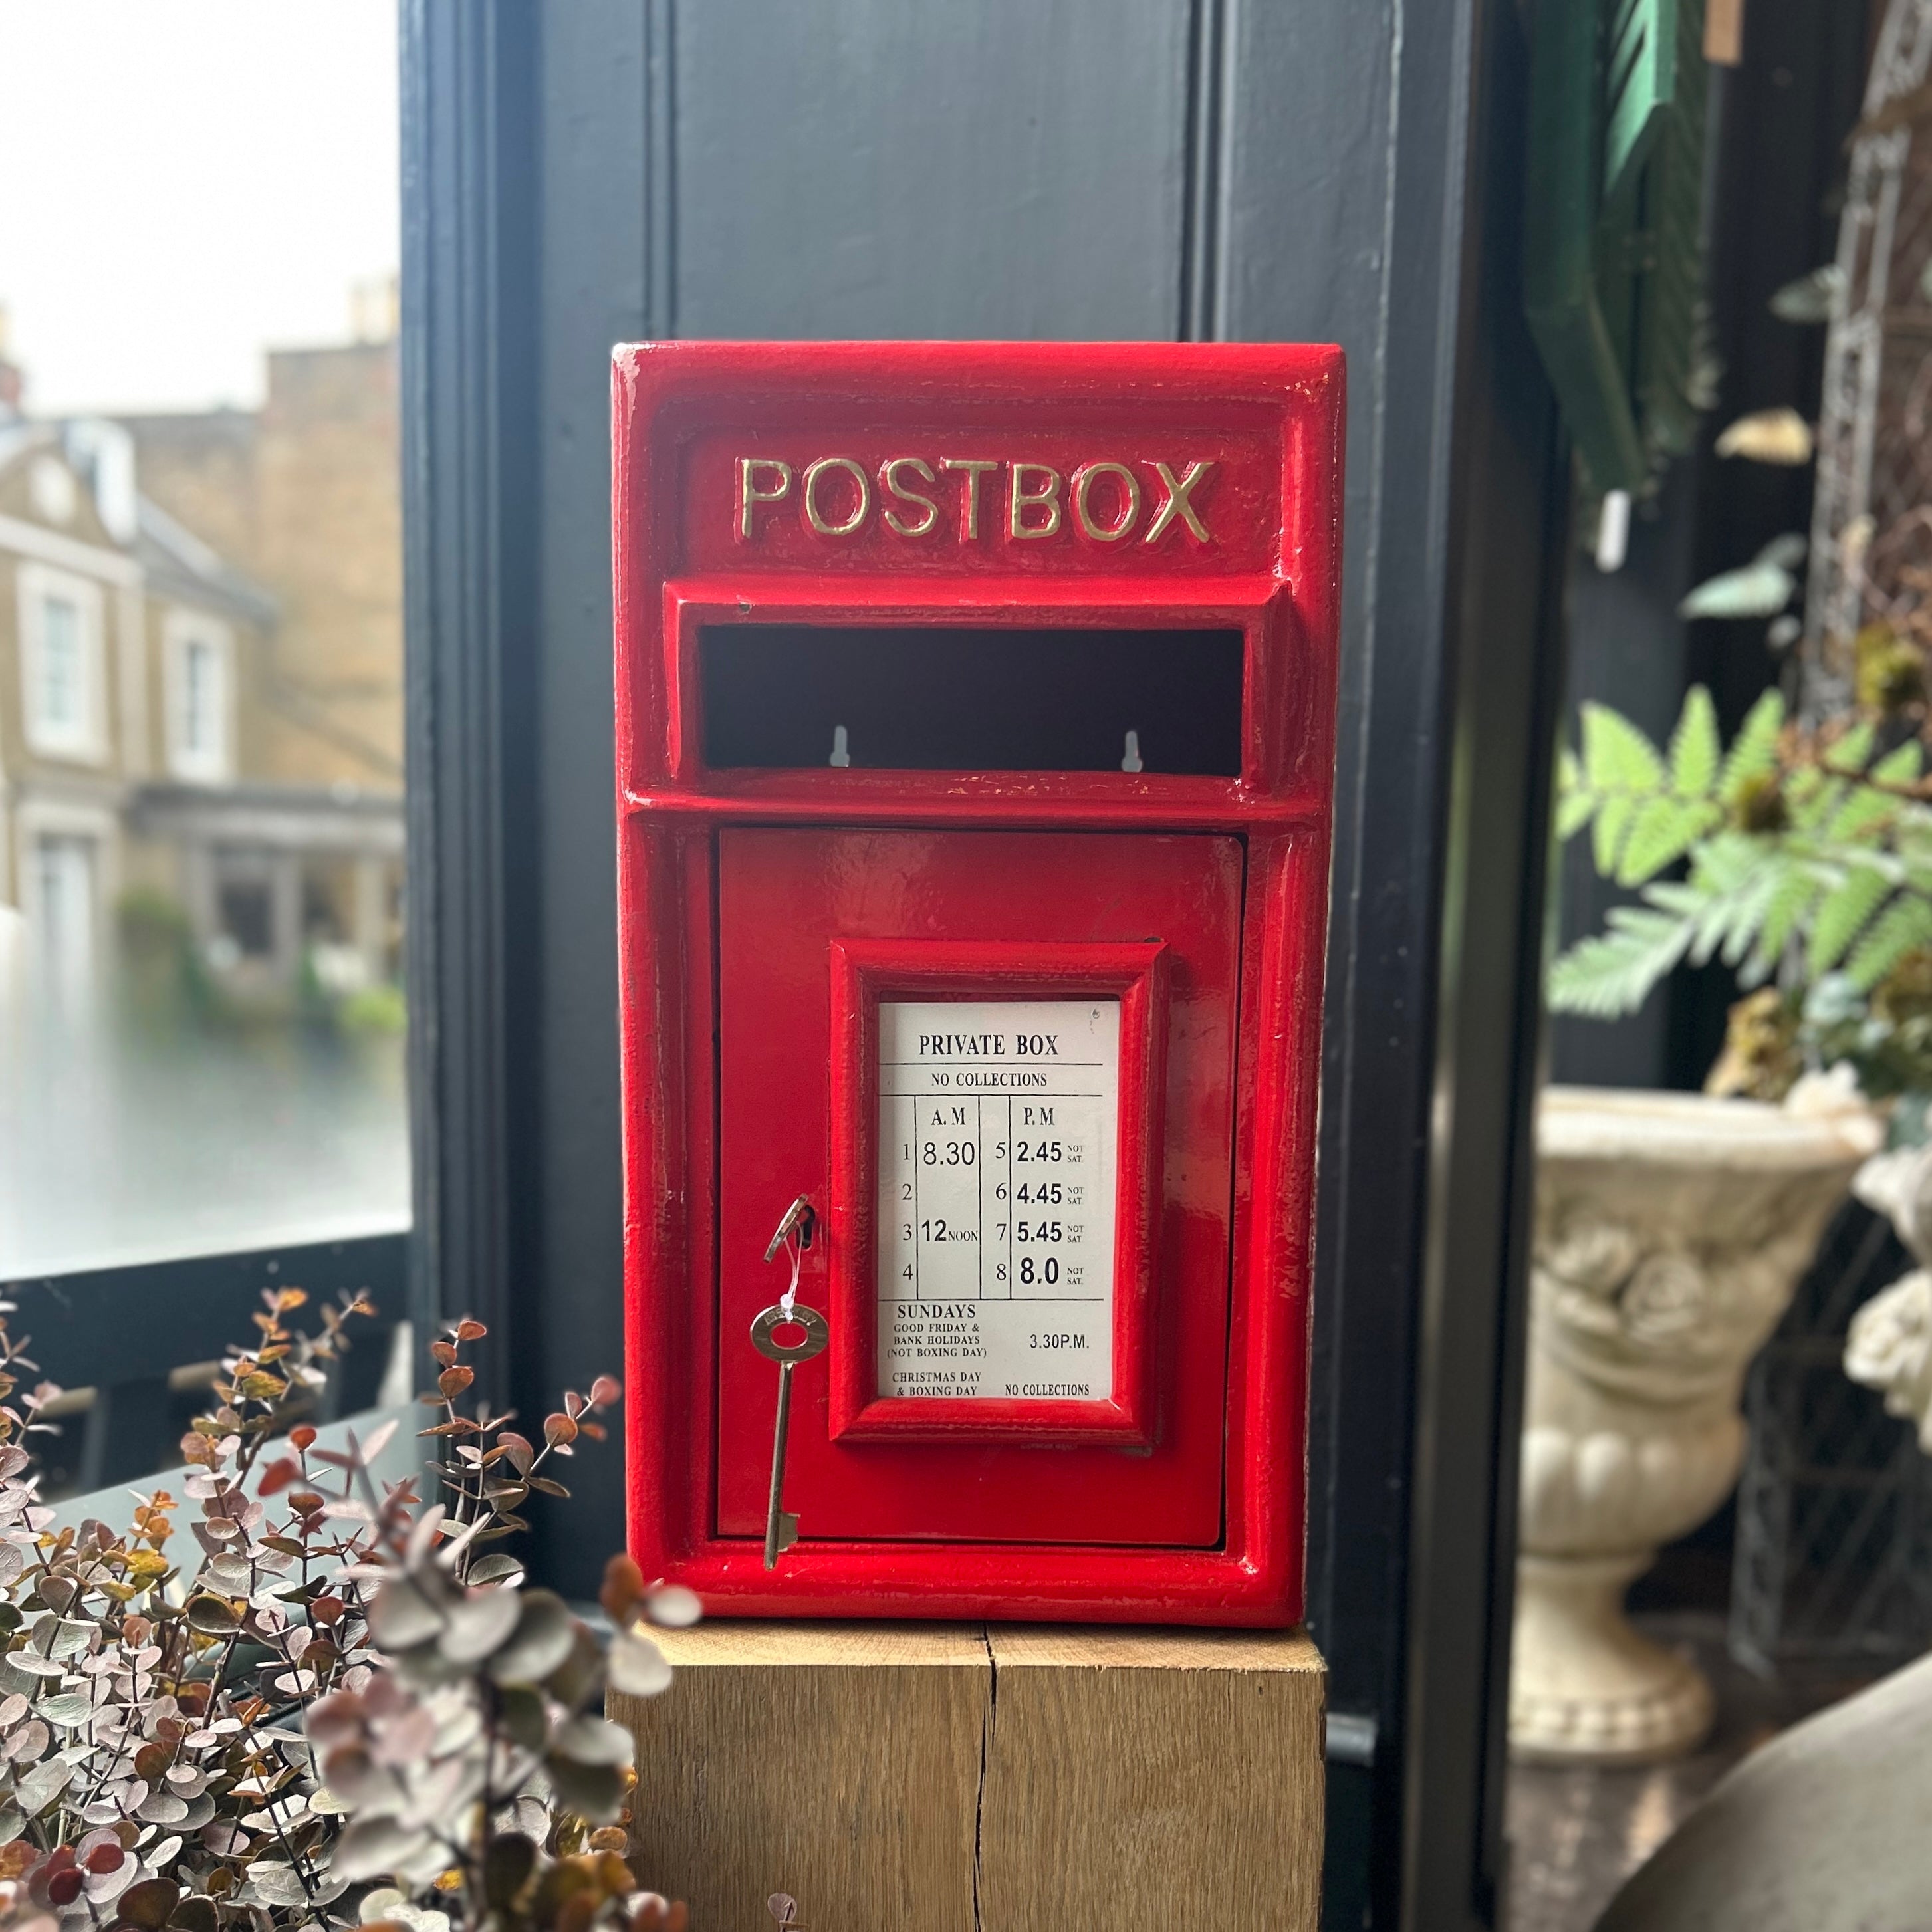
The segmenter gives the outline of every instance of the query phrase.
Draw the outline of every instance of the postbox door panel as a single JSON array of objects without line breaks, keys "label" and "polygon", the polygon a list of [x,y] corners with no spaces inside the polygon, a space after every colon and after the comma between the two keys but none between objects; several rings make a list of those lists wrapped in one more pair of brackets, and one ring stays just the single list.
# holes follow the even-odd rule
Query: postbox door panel
[{"label": "postbox door panel", "polygon": [[776,1372],[748,1340],[751,1322],[785,1284],[764,1252],[778,1215],[800,1193],[820,1206],[821,1234],[805,1258],[799,1295],[834,1322],[834,1348],[796,1370],[785,1495],[806,1538],[1214,1546],[1220,1539],[1243,845],[1224,836],[728,829],[718,833],[718,1534],[763,1535]]}]

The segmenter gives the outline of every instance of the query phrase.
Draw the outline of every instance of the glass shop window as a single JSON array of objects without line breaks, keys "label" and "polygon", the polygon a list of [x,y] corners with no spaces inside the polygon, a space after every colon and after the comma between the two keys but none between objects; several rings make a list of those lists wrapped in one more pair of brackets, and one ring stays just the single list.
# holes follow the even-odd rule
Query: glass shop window
[{"label": "glass shop window", "polygon": [[16,77],[0,124],[0,1282],[403,1231],[410,1214],[403,980],[404,698],[396,280],[400,250],[394,0],[267,8],[216,0],[104,0],[100,6],[0,8],[0,70]]}]

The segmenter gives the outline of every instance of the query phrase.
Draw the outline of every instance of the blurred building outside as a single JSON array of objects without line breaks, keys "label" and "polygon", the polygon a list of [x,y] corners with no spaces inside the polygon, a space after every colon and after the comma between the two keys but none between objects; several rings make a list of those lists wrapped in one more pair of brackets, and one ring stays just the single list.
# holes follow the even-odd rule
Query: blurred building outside
[{"label": "blurred building outside", "polygon": [[[0,1199],[0,1279],[128,1243],[101,1224],[167,1248],[166,1161],[108,1173],[102,1139],[160,1141],[176,1082],[206,1085],[208,1108],[185,1108],[175,1129],[212,1142],[192,1177],[199,1241],[225,1214],[237,1230],[290,1222],[269,1199],[316,1129],[348,1131],[358,1111],[380,1122],[346,1162],[320,1160],[335,1219],[373,1195],[392,1217],[406,1202],[400,1079],[403,709],[400,481],[394,279],[357,295],[353,340],[268,352],[262,408],[37,421],[25,372],[0,349],[0,1016],[8,1024],[14,1184]],[[73,1226],[52,1255],[27,1226],[58,1227],[26,1171],[52,1164]],[[330,1120],[319,1117],[349,1088],[357,1100]],[[252,1069],[223,1088],[217,1071]]]}]

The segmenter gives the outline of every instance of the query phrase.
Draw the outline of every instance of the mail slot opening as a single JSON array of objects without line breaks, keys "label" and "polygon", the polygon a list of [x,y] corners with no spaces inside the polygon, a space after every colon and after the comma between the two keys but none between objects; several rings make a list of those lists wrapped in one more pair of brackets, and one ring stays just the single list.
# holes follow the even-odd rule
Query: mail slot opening
[{"label": "mail slot opening", "polygon": [[705,762],[712,768],[841,766],[880,770],[1120,772],[1235,777],[1241,770],[1244,635],[1238,628],[1086,628],[729,624],[704,626],[698,640]]}]

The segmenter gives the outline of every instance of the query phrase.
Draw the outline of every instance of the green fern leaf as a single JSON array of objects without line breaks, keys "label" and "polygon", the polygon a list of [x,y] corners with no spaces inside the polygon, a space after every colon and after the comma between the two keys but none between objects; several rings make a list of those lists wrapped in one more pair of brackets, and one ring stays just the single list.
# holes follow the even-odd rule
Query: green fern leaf
[{"label": "green fern leaf", "polygon": [[1594,794],[1581,790],[1564,794],[1557,802],[1556,818],[1556,835],[1559,842],[1566,842],[1589,823],[1599,803]]},{"label": "green fern leaf", "polygon": [[1852,789],[1846,780],[1836,777],[1827,778],[1814,771],[1797,775],[1786,788],[1785,796],[1790,824],[1798,833],[1821,833],[1841,807]]},{"label": "green fern leaf", "polygon": [[1892,890],[1892,882],[1885,872],[1869,865],[1855,865],[1826,896],[1816,910],[1807,950],[1807,969],[1814,978],[1834,968]]},{"label": "green fern leaf", "polygon": [[1783,871],[1768,901],[1754,953],[1744,968],[1748,984],[1759,984],[1774,971],[1790,937],[1806,920],[1825,890],[1826,884],[1814,869],[1793,862]]},{"label": "green fern leaf", "polygon": [[1626,794],[1615,793],[1600,799],[1592,830],[1593,862],[1600,876],[1615,878],[1624,838],[1637,809],[1637,802]]},{"label": "green fern leaf", "polygon": [[1743,958],[1756,936],[1786,860],[1780,849],[1736,835],[1712,842],[1702,853],[1690,883],[1696,902],[1685,907],[1693,921],[1688,956],[1693,964],[1702,965],[1720,951],[1728,963],[1734,964]]},{"label": "green fern leaf", "polygon": [[1764,854],[1764,861],[1744,886],[1728,901],[1728,916],[1716,936],[1715,950],[1726,967],[1738,968],[1756,944],[1771,905],[1789,863],[1783,854],[1773,851]]},{"label": "green fern leaf", "polygon": [[1861,991],[1869,992],[1911,952],[1932,944],[1932,902],[1912,894],[1896,897],[1874,923],[1851,955],[1846,968],[1846,975]]},{"label": "green fern leaf", "polygon": [[1712,829],[1721,818],[1718,807],[1705,801],[1662,796],[1648,800],[1638,807],[1620,858],[1617,874],[1618,883],[1628,886],[1641,884],[1684,854],[1702,834]]},{"label": "green fern leaf", "polygon": [[1869,758],[1875,741],[1875,731],[1870,722],[1859,722],[1825,753],[1822,762],[1831,770],[1847,773],[1862,772]]},{"label": "green fern leaf", "polygon": [[1774,688],[1764,693],[1747,716],[1725,758],[1718,784],[1718,796],[1726,806],[1736,806],[1746,788],[1754,781],[1770,775],[1776,768],[1778,740],[1785,723],[1785,707],[1782,695]]},{"label": "green fern leaf", "polygon": [[1608,1020],[1637,1010],[1652,990],[1681,960],[1690,934],[1688,922],[1661,912],[1624,905],[1611,910],[1607,933],[1581,940],[1552,964],[1547,996],[1552,1010]]},{"label": "green fern leaf", "polygon": [[1908,739],[1871,766],[1868,776],[1882,784],[1910,786],[1916,783],[1922,776],[1923,767],[1922,749],[1918,740]]},{"label": "green fern leaf", "polygon": [[1556,807],[1556,835],[1559,842],[1567,841],[1588,823],[1598,806],[1598,798],[1583,784],[1582,766],[1574,752],[1566,745],[1558,750]]},{"label": "green fern leaf", "polygon": [[1702,799],[1708,796],[1718,776],[1721,751],[1714,706],[1706,688],[1696,685],[1688,692],[1669,748],[1671,789],[1682,799]]},{"label": "green fern leaf", "polygon": [[1601,705],[1586,703],[1580,708],[1582,753],[1586,780],[1594,791],[1647,796],[1664,790],[1666,781],[1664,765],[1658,749],[1642,731],[1619,714]]},{"label": "green fern leaf", "polygon": [[1866,842],[1898,814],[1900,801],[1888,794],[1862,786],[1854,786],[1824,830],[1824,836],[1831,842],[1846,844]]}]

